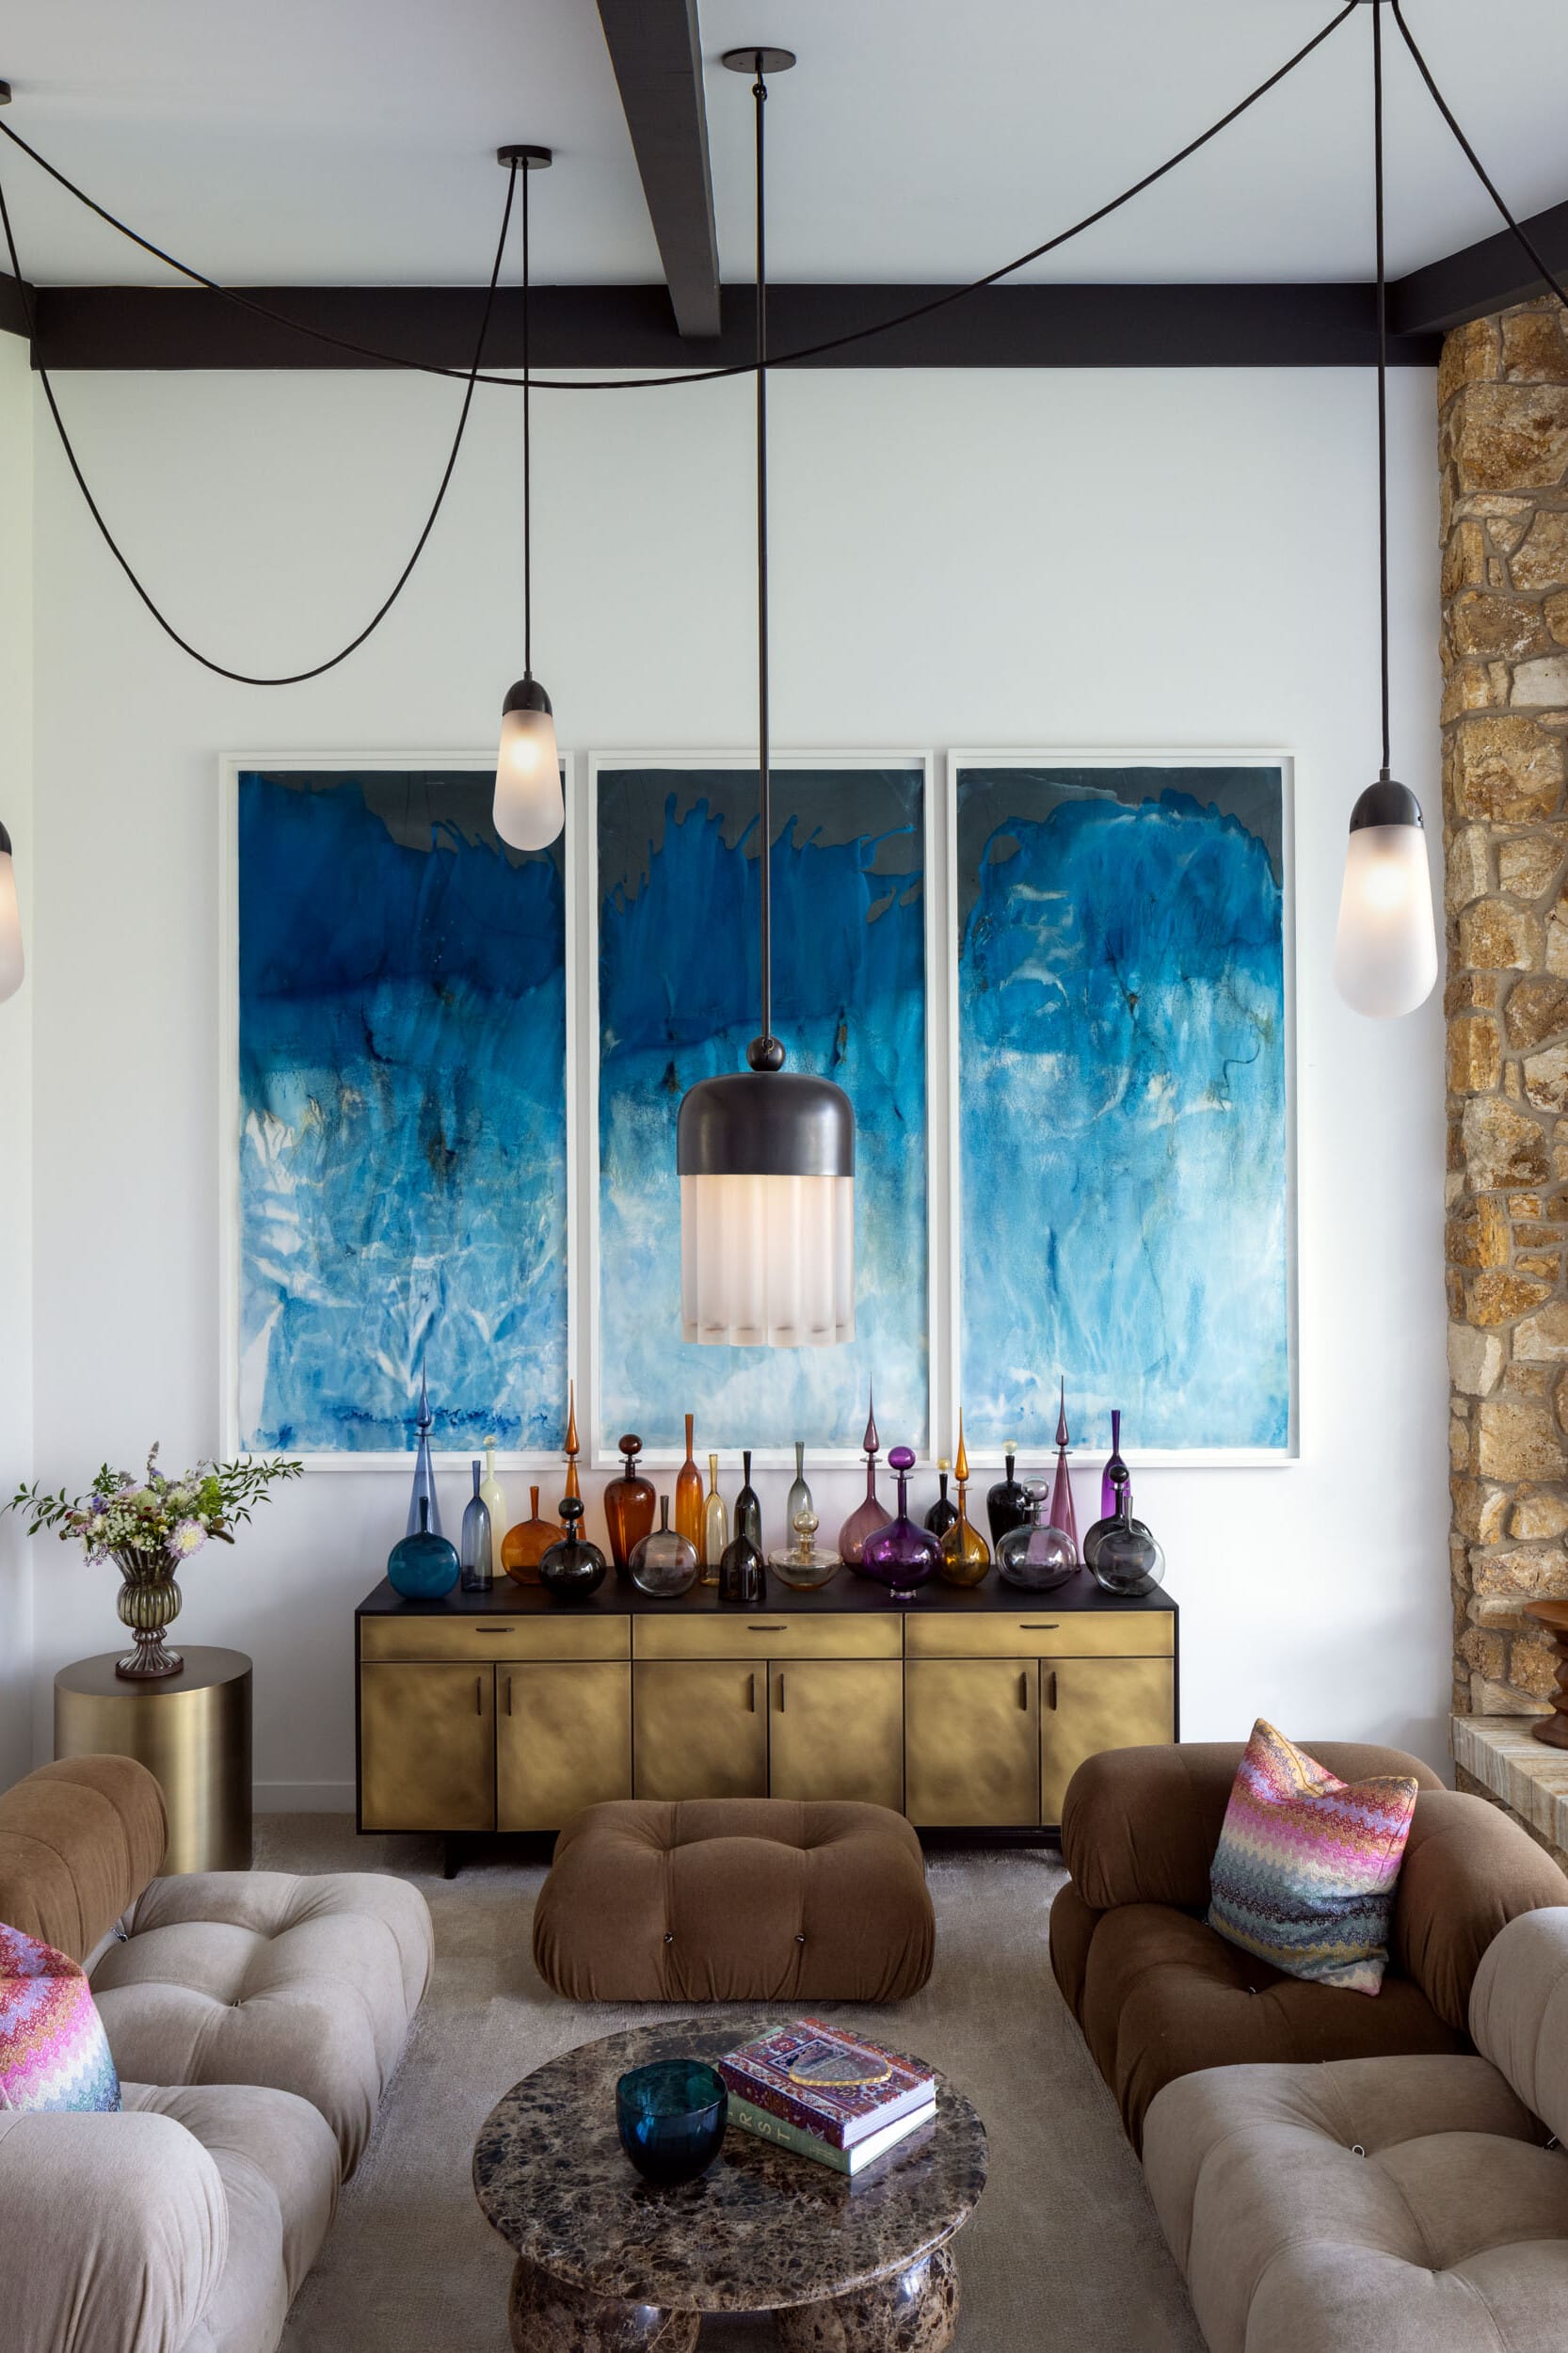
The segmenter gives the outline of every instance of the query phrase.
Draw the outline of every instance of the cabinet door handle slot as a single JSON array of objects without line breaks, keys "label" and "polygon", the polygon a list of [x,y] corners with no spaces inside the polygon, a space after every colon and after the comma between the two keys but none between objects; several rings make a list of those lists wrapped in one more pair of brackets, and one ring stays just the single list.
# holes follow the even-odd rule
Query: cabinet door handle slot
[{"label": "cabinet door handle slot", "polygon": [[476,1715],[482,1715],[483,1711],[482,1701],[482,1677],[476,1677],[475,1686],[475,1698]]},{"label": "cabinet door handle slot", "polygon": [[756,1713],[757,1696],[757,1678],[754,1671],[748,1677],[748,1705],[751,1712]]},{"label": "cabinet door handle slot", "polygon": [[1018,1682],[1018,1705],[1020,1710],[1028,1710],[1028,1674],[1025,1671],[1020,1673]]},{"label": "cabinet door handle slot", "polygon": [[777,1681],[778,1702],[778,1709],[780,1713],[785,1711],[785,1676],[781,1670]]},{"label": "cabinet door handle slot", "polygon": [[482,1624],[473,1629],[477,1633],[509,1634],[515,1631],[515,1627],[510,1625],[486,1625]]},{"label": "cabinet door handle slot", "polygon": [[1048,1705],[1050,1710],[1056,1710],[1058,1704],[1058,1678],[1057,1672],[1053,1667],[1049,1675],[1049,1689]]},{"label": "cabinet door handle slot", "polygon": [[1059,1630],[1059,1622],[1052,1622],[1045,1624],[1038,1624],[1031,1622],[1020,1622],[1020,1631],[1052,1631]]},{"label": "cabinet door handle slot", "polygon": [[506,1713],[509,1719],[513,1711],[513,1677],[509,1674],[506,1681]]},{"label": "cabinet door handle slot", "polygon": [[754,1634],[762,1634],[784,1633],[789,1630],[785,1625],[758,1625],[754,1624],[748,1626],[746,1630]]}]

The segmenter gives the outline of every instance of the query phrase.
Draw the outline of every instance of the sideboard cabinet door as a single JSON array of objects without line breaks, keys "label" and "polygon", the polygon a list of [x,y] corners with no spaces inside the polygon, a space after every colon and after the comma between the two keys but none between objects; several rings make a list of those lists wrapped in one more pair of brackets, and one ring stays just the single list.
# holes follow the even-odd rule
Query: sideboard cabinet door
[{"label": "sideboard cabinet door", "polygon": [[643,1662],[632,1669],[633,1779],[637,1798],[677,1801],[726,1797],[761,1797],[767,1794],[767,1660],[761,1657],[754,1667],[744,1661]]},{"label": "sideboard cabinet door", "polygon": [[769,1790],[772,1797],[805,1801],[834,1800],[861,1801],[904,1810],[904,1669],[899,1659],[774,1660],[769,1665]]},{"label": "sideboard cabinet door", "polygon": [[495,1828],[494,1671],[489,1664],[367,1663],[360,1666],[360,1821],[364,1831],[471,1831]]},{"label": "sideboard cabinet door", "polygon": [[1168,1657],[1089,1657],[1041,1661],[1042,1801],[1041,1819],[1046,1826],[1060,1827],[1066,1786],[1078,1766],[1092,1754],[1117,1748],[1171,1743],[1175,1734],[1174,1660]]},{"label": "sideboard cabinet door", "polygon": [[1039,1673],[1034,1660],[910,1658],[905,1661],[905,1814],[918,1826],[1032,1827],[1040,1821]]},{"label": "sideboard cabinet door", "polygon": [[497,1828],[502,1831],[556,1831],[586,1805],[632,1796],[631,1716],[631,1670],[625,1663],[530,1662],[496,1665]]}]

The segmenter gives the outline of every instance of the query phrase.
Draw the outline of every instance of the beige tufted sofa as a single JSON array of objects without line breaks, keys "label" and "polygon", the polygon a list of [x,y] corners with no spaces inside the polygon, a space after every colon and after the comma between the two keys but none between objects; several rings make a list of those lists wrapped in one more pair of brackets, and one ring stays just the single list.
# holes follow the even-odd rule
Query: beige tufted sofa
[{"label": "beige tufted sofa", "polygon": [[264,1871],[158,1878],[168,1829],[159,1784],[135,1761],[100,1755],[48,1765],[0,1797],[0,1918],[87,1963],[122,2086],[123,2112],[101,2115],[0,2112],[0,2345],[31,2353],[274,2353],[291,2304],[330,2226],[340,2184],[358,2163],[429,1975],[433,1946],[428,1911],[419,1891],[393,1879],[357,1872],[303,1879]]},{"label": "beige tufted sofa", "polygon": [[1144,2159],[1149,2189],[1212,2353],[1560,2353],[1568,2343],[1568,2153],[1553,2137],[1568,2137],[1568,1907],[1531,1911],[1502,1929],[1481,1961],[1470,1999],[1469,2031],[1481,2056],[1411,2056],[1210,2069],[1172,2081],[1153,2101],[1144,2124]]}]

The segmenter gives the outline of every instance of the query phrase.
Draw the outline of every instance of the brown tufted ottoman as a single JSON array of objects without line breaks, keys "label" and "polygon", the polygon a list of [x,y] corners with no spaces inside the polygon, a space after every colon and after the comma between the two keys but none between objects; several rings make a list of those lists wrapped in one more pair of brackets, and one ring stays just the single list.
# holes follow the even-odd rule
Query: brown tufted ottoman
[{"label": "brown tufted ottoman", "polygon": [[568,1999],[602,2001],[896,2001],[916,1993],[930,1977],[935,1923],[918,1836],[902,1815],[865,1803],[728,1799],[678,1803],[620,1800],[589,1807],[563,1828],[535,1914],[534,1959],[547,1984]]}]

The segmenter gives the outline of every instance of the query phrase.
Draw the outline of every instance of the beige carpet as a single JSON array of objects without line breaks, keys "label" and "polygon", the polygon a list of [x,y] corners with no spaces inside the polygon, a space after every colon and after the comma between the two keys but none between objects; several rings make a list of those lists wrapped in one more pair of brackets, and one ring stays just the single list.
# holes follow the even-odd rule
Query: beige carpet
[{"label": "beige carpet", "polygon": [[[931,2059],[972,2098],[988,2126],[992,2170],[986,2194],[957,2244],[965,2301],[957,2343],[963,2353],[1202,2353],[1202,2342],[1114,2111],[1053,1983],[1047,1955],[1047,1913],[1063,1874],[1057,1859],[1035,1850],[933,1855],[929,1868],[937,1921],[937,1961],[930,1987],[904,2006],[838,2012]],[[270,1817],[258,1823],[257,1865],[296,1870],[391,1869],[423,1888],[436,1919],[437,1971],[365,2158],[344,2195],[336,2224],[290,2318],[283,2353],[508,2353],[505,2307],[510,2254],[480,2217],[470,2185],[471,2147],[483,2117],[510,2083],[550,2056],[628,2024],[682,2012],[567,2005],[545,1990],[531,1962],[531,1914],[543,1866],[481,1857],[446,1883],[434,1840],[356,1837],[345,1817]],[[702,2353],[764,2353],[770,2324],[745,2320],[705,2325]]]}]

